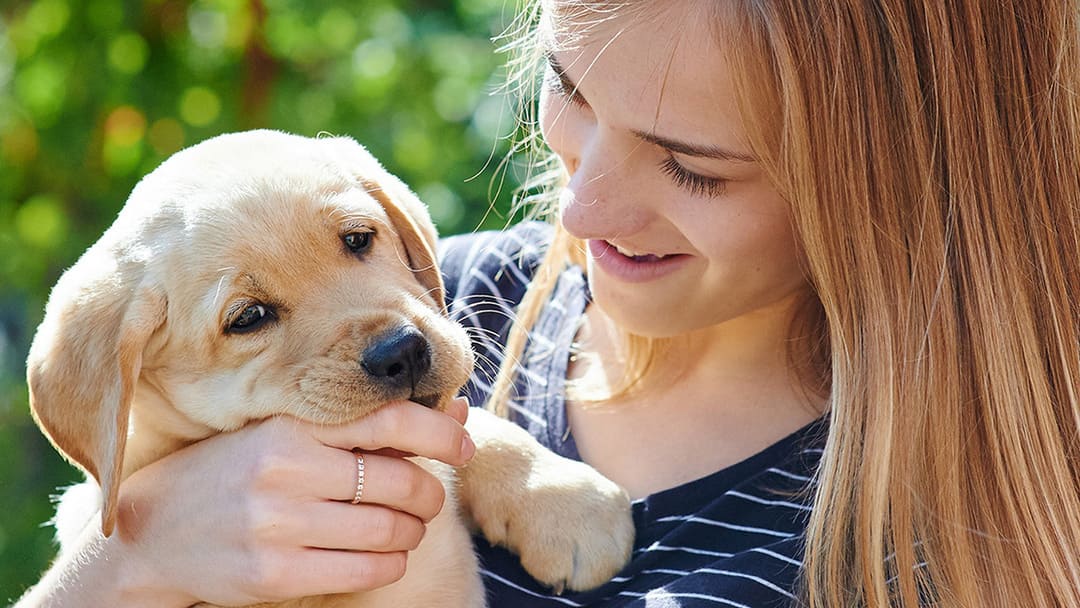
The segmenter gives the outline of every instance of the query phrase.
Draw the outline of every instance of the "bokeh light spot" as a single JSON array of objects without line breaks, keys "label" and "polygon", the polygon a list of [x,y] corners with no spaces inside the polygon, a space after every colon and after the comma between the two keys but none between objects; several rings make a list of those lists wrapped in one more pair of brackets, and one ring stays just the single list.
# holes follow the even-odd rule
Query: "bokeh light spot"
[{"label": "bokeh light spot", "polygon": [[413,21],[401,11],[391,7],[385,7],[371,20],[370,25],[371,31],[380,37],[396,44],[407,44],[413,36]]},{"label": "bokeh light spot", "polygon": [[393,157],[396,165],[410,171],[421,173],[426,172],[435,161],[436,153],[435,147],[430,134],[420,127],[406,127],[398,130],[393,140]]},{"label": "bokeh light spot", "polygon": [[154,122],[150,127],[148,135],[148,141],[155,153],[161,156],[167,156],[179,150],[183,147],[185,139],[184,129],[180,122],[173,118],[162,118]]},{"label": "bokeh light spot", "polygon": [[18,208],[15,214],[14,223],[17,235],[23,243],[43,249],[51,249],[63,242],[68,233],[69,223],[64,211],[63,203],[58,197],[47,194],[39,194],[28,199]]},{"label": "bokeh light spot", "polygon": [[354,17],[342,8],[336,7],[324,12],[319,20],[317,28],[322,43],[330,49],[337,51],[347,50],[355,41],[359,29]]},{"label": "bokeh light spot", "polygon": [[298,113],[308,130],[318,130],[324,127],[332,121],[336,108],[335,99],[320,88],[303,92],[299,97],[297,105]]},{"label": "bokeh light spot", "polygon": [[55,36],[64,30],[70,18],[70,8],[66,0],[39,0],[31,4],[26,14],[25,25],[32,29],[41,37],[46,38]]},{"label": "bokeh light spot", "polygon": [[102,148],[102,161],[107,174],[114,177],[130,175],[136,171],[143,156],[143,148],[141,140],[127,145],[121,144],[107,139]]},{"label": "bokeh light spot", "polygon": [[30,166],[37,157],[40,145],[39,137],[33,126],[25,123],[15,123],[0,135],[0,151],[5,163],[14,166]]},{"label": "bokeh light spot", "polygon": [[360,77],[368,79],[375,79],[385,76],[393,71],[397,62],[396,52],[392,44],[387,40],[380,38],[375,38],[364,42],[357,46],[352,55],[354,72]]},{"label": "bokeh light spot", "polygon": [[188,26],[191,38],[195,43],[207,48],[216,49],[223,47],[228,30],[228,22],[225,14],[213,9],[201,8],[193,8],[188,14]]},{"label": "bokeh light spot", "polygon": [[146,133],[146,118],[140,111],[130,106],[120,106],[110,113],[105,122],[105,133],[106,141],[116,145],[127,146],[137,143]]},{"label": "bokeh light spot", "polygon": [[149,47],[146,41],[139,34],[132,32],[128,32],[118,35],[109,43],[108,54],[109,65],[115,70],[121,73],[131,75],[137,74],[143,70],[149,56]]},{"label": "bokeh light spot", "polygon": [[475,86],[458,78],[448,77],[440,80],[432,92],[435,109],[442,118],[448,121],[461,121],[469,118],[476,103],[477,90]]},{"label": "bokeh light spot", "polygon": [[66,70],[57,63],[45,58],[38,58],[16,74],[14,85],[16,97],[31,114],[39,126],[52,126],[64,103],[66,85],[65,80]]},{"label": "bokeh light spot", "polygon": [[146,118],[140,111],[130,106],[121,106],[112,111],[106,119],[104,127],[104,141],[102,151],[102,160],[107,173],[113,176],[129,175],[136,169],[143,156],[143,140],[146,133]]},{"label": "bokeh light spot", "polygon": [[433,220],[437,226],[450,226],[457,225],[462,219],[465,211],[461,200],[451,189],[441,182],[433,182],[422,185],[416,194],[427,204]]},{"label": "bokeh light spot", "polygon": [[203,87],[190,87],[181,96],[179,110],[181,118],[190,125],[198,127],[208,126],[220,116],[221,104],[219,96],[210,89]]}]

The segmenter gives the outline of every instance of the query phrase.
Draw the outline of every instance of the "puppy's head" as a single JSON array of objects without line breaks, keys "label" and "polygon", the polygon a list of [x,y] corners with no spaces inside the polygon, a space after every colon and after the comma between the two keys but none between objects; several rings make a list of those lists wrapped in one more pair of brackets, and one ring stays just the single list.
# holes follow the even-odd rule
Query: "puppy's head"
[{"label": "puppy's head", "polygon": [[359,145],[347,138],[310,139],[266,130],[220,136],[177,154],[139,183],[112,228],[57,282],[32,346],[28,366],[32,410],[40,426],[62,452],[99,481],[104,494],[103,525],[107,533],[112,528],[129,418],[140,428],[191,440],[271,415],[288,414],[312,421],[334,423],[360,418],[391,400],[410,399],[441,408],[467,379],[473,360],[464,331],[443,316],[443,285],[434,260],[435,230],[423,204]]}]

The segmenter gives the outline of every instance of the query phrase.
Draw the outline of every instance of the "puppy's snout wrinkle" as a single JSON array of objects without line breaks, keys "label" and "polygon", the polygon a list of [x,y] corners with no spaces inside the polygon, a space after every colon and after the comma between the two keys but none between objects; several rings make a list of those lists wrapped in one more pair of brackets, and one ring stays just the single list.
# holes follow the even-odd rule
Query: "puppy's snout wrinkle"
[{"label": "puppy's snout wrinkle", "polygon": [[417,328],[410,326],[403,326],[381,337],[363,352],[361,366],[369,375],[383,383],[389,384],[394,387],[414,389],[419,381],[431,369],[431,350],[427,340]]}]

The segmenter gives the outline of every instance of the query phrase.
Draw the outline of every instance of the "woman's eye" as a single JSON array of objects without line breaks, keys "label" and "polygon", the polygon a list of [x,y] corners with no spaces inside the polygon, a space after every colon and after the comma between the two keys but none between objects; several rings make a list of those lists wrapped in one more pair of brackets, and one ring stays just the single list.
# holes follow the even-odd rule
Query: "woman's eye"
[{"label": "woman's eye", "polygon": [[373,233],[369,231],[346,233],[342,238],[347,248],[354,254],[362,253],[368,250],[371,246]]},{"label": "woman's eye", "polygon": [[228,331],[231,333],[243,333],[253,331],[265,325],[273,316],[272,310],[261,304],[251,304],[243,309],[235,318],[229,326]]},{"label": "woman's eye", "polygon": [[694,195],[713,197],[720,197],[726,190],[727,180],[704,176],[693,172],[680,165],[673,156],[669,155],[660,165],[661,171],[668,175],[677,186],[687,190]]},{"label": "woman's eye", "polygon": [[572,104],[581,107],[588,108],[588,103],[582,95],[565,79],[558,74],[553,67],[549,65],[544,71],[543,82],[543,86],[551,93],[570,102]]}]

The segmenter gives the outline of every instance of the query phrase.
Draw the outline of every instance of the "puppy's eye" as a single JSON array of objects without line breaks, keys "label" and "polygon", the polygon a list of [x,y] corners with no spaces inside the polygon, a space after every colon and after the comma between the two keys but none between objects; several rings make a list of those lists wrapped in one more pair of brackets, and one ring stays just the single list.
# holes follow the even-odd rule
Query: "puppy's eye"
[{"label": "puppy's eye", "polygon": [[264,305],[260,304],[251,304],[246,307],[233,319],[228,328],[228,332],[233,333],[244,333],[256,330],[263,326],[273,318],[273,310]]},{"label": "puppy's eye", "polygon": [[352,253],[357,254],[364,253],[371,247],[373,239],[373,233],[369,231],[358,231],[345,234],[342,238],[346,246]]}]

